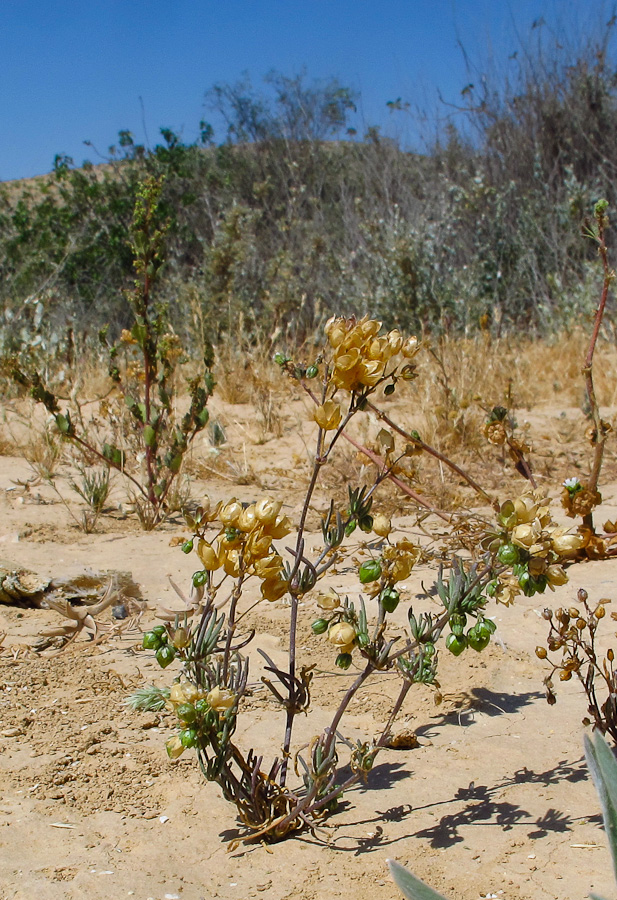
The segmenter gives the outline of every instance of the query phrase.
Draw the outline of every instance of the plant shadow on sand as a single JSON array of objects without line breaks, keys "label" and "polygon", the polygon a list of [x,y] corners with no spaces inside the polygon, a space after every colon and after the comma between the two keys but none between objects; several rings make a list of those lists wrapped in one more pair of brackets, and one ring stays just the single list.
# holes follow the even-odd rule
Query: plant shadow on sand
[{"label": "plant shadow on sand", "polygon": [[431,722],[414,729],[417,738],[425,738],[434,737],[437,731],[443,726],[452,724],[454,719],[460,726],[468,726],[474,723],[474,713],[478,711],[492,717],[515,714],[525,707],[536,701],[544,698],[544,693],[537,691],[518,694],[507,694],[500,692],[495,692],[487,688],[478,687],[461,693],[456,697],[455,708],[433,716]]},{"label": "plant shadow on sand", "polygon": [[429,839],[430,847],[444,849],[464,840],[459,830],[465,826],[478,824],[496,826],[508,831],[517,826],[527,828],[534,826],[526,832],[526,838],[533,840],[543,838],[550,832],[568,832],[573,825],[582,820],[596,824],[601,824],[601,816],[595,813],[585,817],[572,817],[553,808],[549,808],[543,816],[532,819],[530,813],[519,806],[508,802],[496,802],[493,798],[500,795],[504,790],[518,784],[535,784],[550,785],[563,781],[576,782],[587,779],[588,775],[584,760],[581,758],[571,763],[564,759],[554,767],[543,772],[533,772],[525,767],[490,787],[471,782],[467,788],[459,788],[452,798],[420,808],[427,809],[462,801],[466,804],[462,810],[444,815],[434,826],[416,832],[411,836]]},{"label": "plant shadow on sand", "polygon": [[[490,786],[471,783],[466,787],[461,787],[448,799],[417,807],[407,803],[376,811],[376,816],[355,821],[353,827],[375,826],[373,832],[358,838],[349,833],[329,841],[330,848],[359,855],[414,838],[427,839],[432,848],[445,849],[464,840],[461,829],[472,825],[491,826],[507,831],[517,827],[525,828],[525,838],[532,840],[542,839],[549,833],[570,831],[575,824],[584,821],[601,826],[601,816],[596,813],[586,816],[574,817],[550,807],[542,816],[532,817],[529,811],[514,803],[494,800],[505,790],[519,784],[536,784],[549,785],[564,781],[575,783],[588,777],[585,760],[581,758],[571,763],[564,759],[554,767],[540,773],[524,768]],[[415,813],[441,806],[449,807],[461,802],[465,805],[458,811],[444,815],[435,825],[415,831],[407,830],[402,834],[390,837],[384,833],[383,823],[400,823]]]}]

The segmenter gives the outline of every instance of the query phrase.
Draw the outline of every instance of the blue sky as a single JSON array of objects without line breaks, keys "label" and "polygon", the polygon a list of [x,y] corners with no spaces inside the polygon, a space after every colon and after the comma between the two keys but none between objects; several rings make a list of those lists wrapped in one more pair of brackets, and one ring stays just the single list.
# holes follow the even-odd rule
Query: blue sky
[{"label": "blue sky", "polygon": [[[432,112],[440,109],[438,91],[450,102],[457,102],[467,77],[459,40],[472,60],[492,61],[496,71],[502,71],[535,20],[543,18],[556,33],[567,25],[570,32],[610,18],[611,4],[594,0],[350,0],[103,0],[0,0],[0,117],[4,134],[0,146],[0,181],[49,172],[56,153],[66,153],[78,162],[99,157],[82,142],[88,139],[104,154],[122,128],[131,130],[138,142],[156,144],[160,127],[171,127],[187,141],[196,140],[200,118],[215,120],[204,108],[204,94],[214,83],[235,82],[247,71],[255,84],[272,68],[291,76],[305,68],[310,78],[334,77],[361,93],[358,127],[376,124],[408,143],[417,139],[417,123],[407,113],[389,113],[385,102],[399,98]],[[217,129],[215,139],[224,140],[224,129]]]}]

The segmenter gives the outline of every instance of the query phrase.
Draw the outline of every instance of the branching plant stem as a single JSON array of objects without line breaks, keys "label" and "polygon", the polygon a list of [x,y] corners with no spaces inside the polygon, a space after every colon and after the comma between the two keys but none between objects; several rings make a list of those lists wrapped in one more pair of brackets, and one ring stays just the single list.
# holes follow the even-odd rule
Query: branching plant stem
[{"label": "branching plant stem", "polygon": [[[607,431],[602,421],[596,396],[593,378],[593,358],[607,302],[610,286],[615,277],[615,272],[609,267],[607,247],[605,237],[605,230],[608,223],[605,214],[606,205],[601,200],[596,206],[595,210],[597,229],[594,237],[598,245],[598,252],[602,261],[604,276],[600,302],[596,311],[593,328],[587,353],[582,371],[585,381],[586,391],[595,431],[594,454],[591,470],[587,487],[592,493],[596,492],[603,460],[604,448],[607,436]],[[590,511],[583,519],[583,524],[593,529],[593,515]]]}]

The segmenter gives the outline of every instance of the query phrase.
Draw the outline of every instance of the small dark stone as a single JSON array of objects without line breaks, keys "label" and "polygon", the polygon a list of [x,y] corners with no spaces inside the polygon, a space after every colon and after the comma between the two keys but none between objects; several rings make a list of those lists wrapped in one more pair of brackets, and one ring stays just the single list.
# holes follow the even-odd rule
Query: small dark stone
[{"label": "small dark stone", "polygon": [[127,610],[124,604],[118,604],[112,608],[112,612],[113,618],[120,620],[127,618],[128,614]]}]

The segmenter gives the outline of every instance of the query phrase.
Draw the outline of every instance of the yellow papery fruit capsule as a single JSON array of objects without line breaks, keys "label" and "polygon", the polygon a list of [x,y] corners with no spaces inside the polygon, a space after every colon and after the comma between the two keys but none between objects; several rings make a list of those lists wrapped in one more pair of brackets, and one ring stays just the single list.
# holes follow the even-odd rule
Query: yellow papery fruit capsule
[{"label": "yellow papery fruit capsule", "polygon": [[551,524],[552,518],[548,504],[538,508],[536,516],[542,527],[546,527]]},{"label": "yellow papery fruit capsule", "polygon": [[340,597],[338,593],[332,589],[329,589],[326,593],[318,596],[316,602],[319,608],[326,611],[330,611],[339,607],[340,603]]},{"label": "yellow papery fruit capsule", "polygon": [[529,523],[535,518],[540,504],[530,494],[524,494],[514,500],[513,503],[518,523],[521,524]]},{"label": "yellow papery fruit capsule", "polygon": [[388,537],[392,529],[391,520],[386,516],[382,514],[378,514],[373,517],[373,524],[372,529],[375,534],[381,537]]},{"label": "yellow papery fruit capsule", "polygon": [[278,578],[268,578],[261,583],[261,593],[263,598],[271,602],[279,600],[288,592],[288,583],[286,580]]},{"label": "yellow papery fruit capsule", "polygon": [[259,577],[265,580],[275,578],[283,567],[283,561],[280,555],[276,553],[272,554],[272,555],[256,560],[254,566],[255,574]]},{"label": "yellow papery fruit capsule", "polygon": [[274,539],[278,540],[288,535],[293,529],[293,525],[288,516],[285,515],[278,518],[274,524],[266,526],[263,529],[264,533],[269,534]]},{"label": "yellow papery fruit capsule", "polygon": [[395,543],[396,549],[414,554],[417,556],[419,552],[419,548],[410,540],[407,538],[403,538]]},{"label": "yellow papery fruit capsule", "polygon": [[416,355],[419,349],[419,343],[417,337],[413,336],[407,339],[403,344],[400,351],[403,357],[409,359]]},{"label": "yellow papery fruit capsule", "polygon": [[365,339],[364,338],[361,331],[355,326],[349,330],[338,348],[337,347],[338,353],[350,351],[359,353]]},{"label": "yellow papery fruit capsule", "polygon": [[533,576],[537,576],[545,574],[547,566],[545,558],[538,556],[531,558],[528,564],[529,573]]},{"label": "yellow papery fruit capsule", "polygon": [[404,580],[409,577],[413,568],[415,562],[415,558],[408,555],[401,555],[390,564],[388,569],[391,579],[395,582],[399,582]]},{"label": "yellow papery fruit capsule", "polygon": [[182,649],[187,647],[190,643],[190,635],[187,629],[181,627],[176,629],[173,635],[172,641],[173,645],[176,649]]},{"label": "yellow papery fruit capsule", "polygon": [[338,353],[335,358],[334,363],[336,371],[341,372],[352,370],[361,362],[362,358],[359,348],[353,347],[342,353]]},{"label": "yellow papery fruit capsule", "polygon": [[253,561],[265,557],[269,555],[271,547],[272,537],[264,533],[259,529],[251,533],[246,544],[246,553]]},{"label": "yellow papery fruit capsule", "polygon": [[181,683],[181,684],[186,702],[194,703],[197,700],[203,697],[203,691],[201,690],[195,685],[190,682],[186,681]]},{"label": "yellow papery fruit capsule", "polygon": [[579,534],[571,534],[565,533],[560,529],[556,529],[551,536],[551,540],[553,548],[558,555],[565,556],[574,553],[584,546],[584,538]]},{"label": "yellow papery fruit capsule", "polygon": [[243,510],[241,503],[236,499],[234,498],[222,507],[219,513],[219,519],[223,525],[235,527],[237,525],[238,519]]},{"label": "yellow papery fruit capsule", "polygon": [[256,505],[251,503],[247,508],[243,509],[238,518],[237,523],[237,527],[243,532],[247,533],[253,529],[257,523],[256,512]]},{"label": "yellow papery fruit capsule", "polygon": [[197,553],[204,568],[209,571],[213,571],[219,568],[221,564],[220,553],[208,542],[202,539],[200,539],[197,546]]},{"label": "yellow papery fruit capsule", "polygon": [[362,336],[364,340],[376,336],[381,329],[382,325],[382,322],[370,319],[367,315],[358,322],[356,327]]},{"label": "yellow papery fruit capsule", "polygon": [[319,427],[326,431],[335,430],[340,424],[342,417],[342,412],[339,405],[334,400],[327,400],[326,402],[313,411],[313,417]]},{"label": "yellow papery fruit capsule", "polygon": [[282,507],[282,501],[275,500],[270,498],[263,498],[255,504],[255,513],[257,520],[263,524],[269,524],[275,521]]},{"label": "yellow papery fruit capsule", "polygon": [[511,542],[526,549],[530,547],[534,544],[541,533],[541,528],[539,524],[534,522],[517,525],[512,531],[511,536]]},{"label": "yellow papery fruit capsule", "polygon": [[403,346],[403,337],[397,329],[393,329],[387,336],[388,351],[392,357],[393,356],[399,353]]},{"label": "yellow papery fruit capsule", "polygon": [[360,366],[360,362],[351,368],[342,370],[335,366],[332,377],[332,381],[336,387],[341,389],[351,391],[359,384]]},{"label": "yellow papery fruit capsule", "polygon": [[347,332],[345,325],[345,320],[337,317],[333,317],[326,323],[325,330],[326,335],[331,346],[336,349],[344,339]]},{"label": "yellow papery fruit capsule", "polygon": [[206,701],[211,708],[217,712],[222,712],[228,710],[234,705],[235,699],[235,694],[228,689],[217,686],[206,695]]},{"label": "yellow papery fruit capsule", "polygon": [[231,549],[223,554],[223,567],[226,574],[234,578],[239,576],[240,572],[240,552],[236,549]]},{"label": "yellow papery fruit capsule", "polygon": [[355,627],[347,622],[339,622],[330,627],[328,633],[328,640],[341,652],[345,653],[350,652],[353,648],[356,635]]},{"label": "yellow papery fruit capsule", "polygon": [[383,360],[388,351],[388,346],[386,338],[381,337],[377,337],[367,345],[366,352],[366,356],[372,360]]},{"label": "yellow papery fruit capsule", "polygon": [[549,540],[541,540],[529,546],[529,552],[532,557],[536,557],[544,559],[546,558],[551,548],[551,544]]},{"label": "yellow papery fruit capsule", "polygon": [[358,379],[364,386],[372,387],[376,385],[382,377],[383,371],[383,363],[379,360],[375,360],[373,361],[364,362],[359,365]]},{"label": "yellow papery fruit capsule", "polygon": [[170,692],[169,701],[173,704],[178,704],[183,703],[187,701],[187,699],[184,692],[184,688],[182,684],[178,682],[171,685]]},{"label": "yellow papery fruit capsule", "polygon": [[181,756],[185,749],[178,735],[175,735],[166,742],[166,750],[169,758],[173,760],[178,758]]},{"label": "yellow papery fruit capsule", "polygon": [[554,564],[547,567],[546,573],[545,573],[550,586],[559,586],[567,583],[569,579],[567,574],[562,565]]}]

